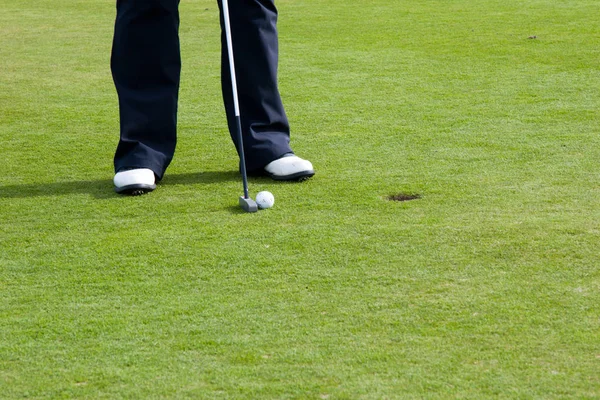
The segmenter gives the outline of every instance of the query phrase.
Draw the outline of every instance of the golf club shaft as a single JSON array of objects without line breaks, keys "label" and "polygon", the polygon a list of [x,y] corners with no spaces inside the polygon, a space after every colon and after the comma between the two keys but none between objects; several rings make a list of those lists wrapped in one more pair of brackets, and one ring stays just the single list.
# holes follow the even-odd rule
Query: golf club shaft
[{"label": "golf club shaft", "polygon": [[244,197],[249,198],[246,166],[245,159],[241,126],[241,121],[239,105],[235,67],[233,49],[231,30],[229,13],[228,0],[222,0],[223,15],[225,30],[230,71],[232,89],[236,126],[241,168],[244,190]]}]

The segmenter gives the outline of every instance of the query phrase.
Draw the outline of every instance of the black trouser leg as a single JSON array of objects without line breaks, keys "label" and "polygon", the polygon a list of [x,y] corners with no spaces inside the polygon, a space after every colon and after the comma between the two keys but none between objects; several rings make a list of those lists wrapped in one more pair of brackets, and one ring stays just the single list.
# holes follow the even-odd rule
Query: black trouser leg
[{"label": "black trouser leg", "polygon": [[[265,165],[287,153],[291,152],[289,124],[284,110],[277,85],[278,41],[276,26],[277,20],[277,10],[272,0],[228,0],[239,98],[246,163],[249,172],[262,169]],[[221,11],[222,41],[222,69],[221,74],[223,95],[230,133],[237,148],[233,101],[227,49],[223,24],[222,1],[218,0]]]},{"label": "black trouser leg", "polygon": [[178,31],[179,25],[178,0],[117,0],[117,12],[111,61],[111,68],[119,99],[120,119],[120,139],[114,159],[115,171],[124,168],[151,168],[160,180],[172,159],[176,144],[177,105],[181,64]]}]

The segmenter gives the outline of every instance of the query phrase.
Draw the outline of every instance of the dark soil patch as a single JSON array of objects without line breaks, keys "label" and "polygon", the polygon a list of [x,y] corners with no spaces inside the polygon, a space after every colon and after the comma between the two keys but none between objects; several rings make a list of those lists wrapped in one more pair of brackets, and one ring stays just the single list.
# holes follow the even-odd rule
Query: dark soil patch
[{"label": "dark soil patch", "polygon": [[400,202],[409,201],[413,200],[420,199],[422,196],[418,194],[398,193],[399,194],[394,194],[387,197],[388,201],[396,201]]}]

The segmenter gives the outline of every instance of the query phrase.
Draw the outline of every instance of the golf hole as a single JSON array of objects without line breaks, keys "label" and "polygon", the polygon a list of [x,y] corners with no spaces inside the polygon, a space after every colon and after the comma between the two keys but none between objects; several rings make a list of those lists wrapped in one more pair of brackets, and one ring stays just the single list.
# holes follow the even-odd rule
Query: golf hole
[{"label": "golf hole", "polygon": [[420,199],[422,197],[420,194],[400,193],[396,193],[398,194],[393,194],[388,196],[387,199],[390,201],[402,202]]}]

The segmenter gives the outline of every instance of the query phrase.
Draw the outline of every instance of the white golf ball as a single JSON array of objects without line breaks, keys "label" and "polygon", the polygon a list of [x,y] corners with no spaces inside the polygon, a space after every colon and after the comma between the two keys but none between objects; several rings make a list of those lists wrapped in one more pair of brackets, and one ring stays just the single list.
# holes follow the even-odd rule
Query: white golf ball
[{"label": "white golf ball", "polygon": [[274,198],[273,194],[267,191],[262,191],[256,194],[256,202],[259,208],[264,209],[271,208],[274,204]]}]

